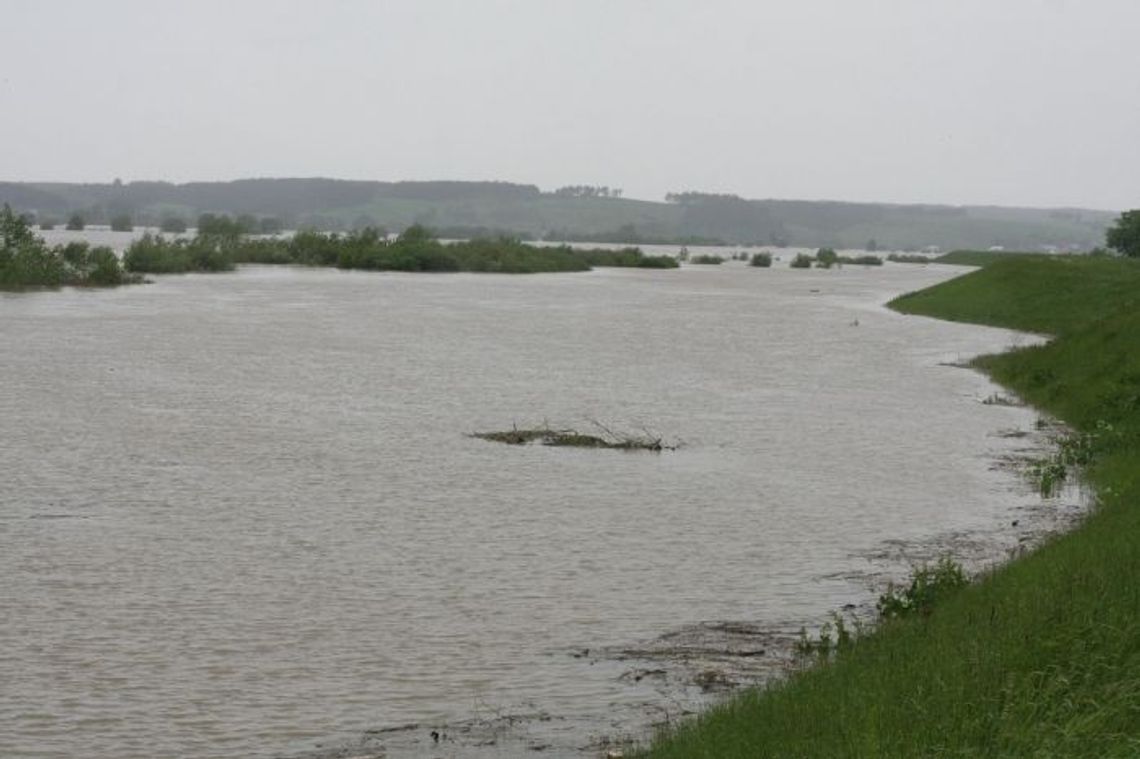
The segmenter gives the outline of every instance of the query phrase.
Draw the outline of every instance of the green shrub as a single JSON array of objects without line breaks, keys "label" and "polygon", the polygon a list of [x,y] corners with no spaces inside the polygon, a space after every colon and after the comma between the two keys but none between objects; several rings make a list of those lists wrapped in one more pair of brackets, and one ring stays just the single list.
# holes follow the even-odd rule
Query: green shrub
[{"label": "green shrub", "polygon": [[764,252],[753,254],[750,260],[750,265],[756,267],[767,268],[771,266],[772,262],[772,257],[770,253]]},{"label": "green shrub", "polygon": [[278,240],[242,240],[231,247],[231,253],[234,263],[277,264],[291,264],[298,263],[287,245]]},{"label": "green shrub", "polygon": [[192,240],[168,240],[148,234],[131,244],[123,260],[130,271],[164,273],[191,271],[220,271],[232,268],[235,263],[293,264],[353,269],[425,272],[450,272],[461,271],[515,273],[585,271],[594,266],[657,268],[677,268],[678,262],[670,256],[647,256],[638,248],[576,250],[568,246],[536,247],[511,238],[479,239],[446,244],[433,237],[430,231],[416,224],[392,241],[380,230],[370,227],[343,234],[302,231],[287,239],[249,239],[239,232],[241,225],[224,217],[204,216],[200,221],[203,230]]},{"label": "green shrub", "polygon": [[190,270],[190,257],[185,245],[148,232],[130,244],[124,253],[123,264],[128,271],[154,273],[178,273]]},{"label": "green shrub", "polygon": [[26,221],[15,216],[6,205],[0,215],[0,289],[22,289],[35,287],[86,286],[111,286],[137,281],[131,277],[125,276],[114,252],[105,247],[91,248],[88,243],[79,241],[49,248],[43,240],[32,233]]},{"label": "green shrub", "polygon": [[816,256],[816,266],[819,268],[828,269],[839,262],[839,257],[835,250],[828,247],[818,249]]},{"label": "green shrub", "polygon": [[798,253],[793,259],[790,264],[790,268],[799,268],[806,269],[811,268],[813,261],[812,257],[803,253]]},{"label": "green shrub", "polygon": [[115,253],[109,247],[101,246],[92,249],[88,252],[85,284],[96,286],[115,286],[123,284],[128,280]]},{"label": "green shrub", "polygon": [[[340,251],[339,239],[337,234],[324,234],[312,231],[299,231],[286,244],[286,248],[295,263],[313,266],[334,266],[338,263]],[[371,234],[374,240],[378,243],[380,238],[377,232],[366,228],[358,234]]]},{"label": "green shrub", "polygon": [[794,653],[801,659],[816,657],[825,662],[834,655],[845,653],[853,648],[858,638],[864,631],[863,627],[857,619],[853,619],[852,628],[848,628],[846,620],[840,613],[832,612],[831,622],[824,623],[820,628],[815,639],[808,635],[806,628],[801,627],[798,638],[793,647]]},{"label": "green shrub", "polygon": [[908,616],[917,613],[929,616],[937,603],[968,584],[969,580],[961,566],[947,557],[943,557],[933,566],[923,566],[915,571],[908,586],[904,587],[890,586],[877,602],[877,609],[881,618],[890,619]]},{"label": "green shrub", "polygon": [[251,217],[245,217],[235,220],[227,215],[217,215],[209,213],[204,213],[199,216],[197,223],[197,236],[230,240],[234,240],[247,233],[254,230],[247,226]]},{"label": "green shrub", "polygon": [[872,266],[879,266],[883,265],[883,260],[881,257],[872,255],[864,255],[854,257],[844,256],[838,257],[838,262],[842,264]]},{"label": "green shrub", "polygon": [[887,258],[888,261],[900,263],[927,264],[932,262],[931,258],[927,256],[916,254],[889,254]]},{"label": "green shrub", "polygon": [[580,249],[561,246],[558,250],[580,260],[589,266],[610,267],[657,268],[675,268],[679,266],[677,259],[669,255],[647,256],[638,247],[627,247],[615,250],[597,248],[593,249]]}]

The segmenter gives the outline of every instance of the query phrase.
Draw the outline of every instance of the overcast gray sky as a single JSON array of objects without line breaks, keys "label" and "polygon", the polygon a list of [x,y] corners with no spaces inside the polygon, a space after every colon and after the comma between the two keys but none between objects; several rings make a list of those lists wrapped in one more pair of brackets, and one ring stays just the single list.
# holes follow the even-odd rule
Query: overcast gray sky
[{"label": "overcast gray sky", "polygon": [[373,0],[270,1],[0,0],[0,180],[208,180],[260,176],[320,176],[367,179],[500,179],[540,185],[601,184],[624,188],[627,196],[654,199],[685,189],[736,193],[748,197],[1125,208],[1140,206],[1140,5],[1136,0],[703,0]]}]

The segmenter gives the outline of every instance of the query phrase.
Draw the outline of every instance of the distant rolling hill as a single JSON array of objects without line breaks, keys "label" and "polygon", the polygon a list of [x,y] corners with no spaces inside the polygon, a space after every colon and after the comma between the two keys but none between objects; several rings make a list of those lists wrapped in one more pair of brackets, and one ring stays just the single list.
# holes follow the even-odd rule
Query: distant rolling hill
[{"label": "distant rolling hill", "polygon": [[722,241],[726,243],[851,248],[914,249],[927,247],[984,249],[993,246],[1023,250],[1048,248],[1086,249],[1103,244],[1104,232],[1116,216],[1115,212],[1080,209],[1038,209],[979,206],[912,205],[789,200],[749,200],[735,196],[689,192],[669,195],[665,203],[591,194],[541,191],[537,186],[498,182],[419,181],[415,182],[352,181],[315,178],[184,183],[142,182],[96,184],[0,182],[0,202],[44,220],[60,222],[77,211],[90,223],[104,223],[116,214],[129,214],[137,224],[155,224],[173,216],[192,223],[201,212],[243,214],[279,220],[286,228],[348,229],[371,225],[398,231],[414,223],[424,224],[447,236],[506,234],[529,238],[574,239],[621,242]]}]

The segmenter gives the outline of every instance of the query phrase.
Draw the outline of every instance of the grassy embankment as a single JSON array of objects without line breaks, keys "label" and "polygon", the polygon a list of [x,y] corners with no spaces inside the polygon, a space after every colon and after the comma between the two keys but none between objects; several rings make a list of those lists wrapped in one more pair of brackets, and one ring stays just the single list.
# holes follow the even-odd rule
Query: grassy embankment
[{"label": "grassy embankment", "polygon": [[421,227],[412,227],[393,241],[370,229],[348,234],[302,232],[290,238],[250,239],[233,229],[223,234],[200,234],[192,240],[177,240],[148,235],[134,242],[124,254],[124,264],[130,271],[156,273],[232,270],[238,263],[289,264],[372,270],[419,272],[479,272],[526,273],[586,271],[595,266],[650,268],[677,268],[678,262],[670,256],[646,256],[637,247],[614,250],[532,246],[512,239],[481,239],[444,244]]},{"label": "grassy embankment", "polygon": [[921,254],[893,253],[887,256],[887,260],[897,263],[920,264],[929,264],[933,263],[966,266],[983,267],[1000,261],[1027,257],[1044,258],[1052,257],[1048,254],[1037,252],[973,250],[969,249],[960,249],[936,256]]},{"label": "grassy embankment", "polygon": [[658,741],[647,754],[656,757],[1140,757],[1140,260],[1016,257],[894,301],[893,307],[902,312],[1053,334],[1050,344],[977,359],[976,365],[1032,403],[1070,423],[1088,445],[1091,461],[1083,474],[1099,493],[1099,507],[1081,526],[941,601],[930,614],[888,621],[834,658],[765,690],[746,693]]},{"label": "grassy embankment", "polygon": [[964,249],[962,250],[954,250],[927,261],[928,262],[955,265],[983,267],[997,262],[1019,258],[1048,258],[1050,254],[1018,251],[1004,251],[970,250]]}]

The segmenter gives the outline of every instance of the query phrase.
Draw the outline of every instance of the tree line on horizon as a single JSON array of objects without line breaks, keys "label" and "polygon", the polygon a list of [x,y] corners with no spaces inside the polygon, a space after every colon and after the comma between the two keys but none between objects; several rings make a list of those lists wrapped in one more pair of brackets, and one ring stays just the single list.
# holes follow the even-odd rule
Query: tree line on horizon
[{"label": "tree line on horizon", "polygon": [[175,231],[166,221],[179,218],[188,224],[203,212],[277,220],[282,228],[345,232],[377,225],[399,230],[417,223],[461,236],[474,231],[494,230],[522,238],[596,241],[693,243],[704,240],[738,244],[857,248],[872,240],[883,250],[917,250],[934,244],[942,248],[1086,249],[1100,243],[1114,213],[1079,209],[1035,209],[746,199],[734,194],[682,191],[668,193],[663,202],[626,199],[620,189],[599,185],[568,185],[545,193],[534,185],[499,182],[378,182],[320,179],[251,179],[228,182],[115,182],[100,184],[0,182],[0,199],[22,212],[36,212],[35,220],[54,226],[77,214],[87,223],[105,224],[127,216],[135,226],[160,226]]}]

